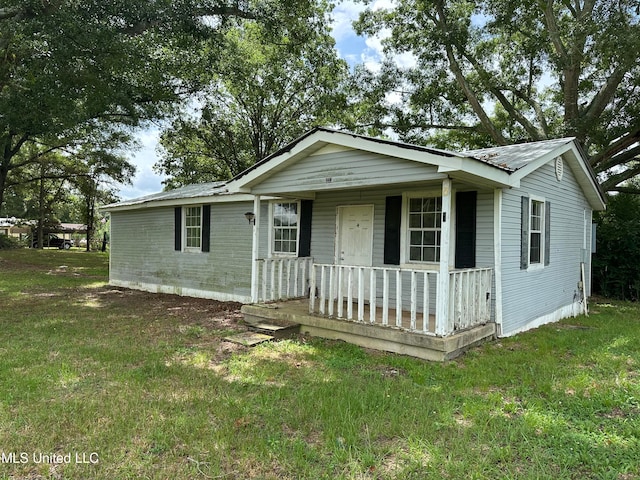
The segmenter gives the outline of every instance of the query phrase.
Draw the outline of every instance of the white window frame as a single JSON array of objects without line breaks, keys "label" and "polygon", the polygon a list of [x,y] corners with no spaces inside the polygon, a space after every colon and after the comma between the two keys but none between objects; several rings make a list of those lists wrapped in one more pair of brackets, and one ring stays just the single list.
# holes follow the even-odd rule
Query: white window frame
[{"label": "white window frame", "polygon": [[[546,203],[545,198],[536,196],[529,196],[529,203],[528,248],[527,257],[528,255],[528,270],[536,270],[543,269],[545,265],[545,248],[546,234],[545,230],[546,216]],[[534,263],[532,260],[531,252],[533,243],[532,240],[532,234],[540,234],[539,250],[540,248],[539,261]],[[538,203],[541,205],[540,218],[540,228],[535,230],[533,228],[533,209],[534,203]]]},{"label": "white window frame", "polygon": [[[440,259],[436,261],[419,261],[410,259],[410,203],[411,199],[420,198],[440,198],[442,203],[442,189],[432,190],[427,190],[411,192],[407,192],[403,194],[402,216],[401,223],[401,266],[413,268],[421,268],[430,269],[437,268],[443,260],[440,253]],[[439,228],[434,231],[440,231],[440,241],[439,248],[441,249],[443,240],[442,237],[442,222]]]},{"label": "white window frame", "polygon": [[[301,206],[301,200],[272,200],[269,204],[269,257],[297,257],[299,252],[300,230]],[[275,249],[275,229],[277,228],[274,221],[274,217],[276,206],[280,204],[296,204],[296,210],[297,220],[296,227],[295,252],[277,252]]]},{"label": "white window frame", "polygon": [[[189,205],[187,206],[183,206],[182,217],[182,243],[184,252],[202,252],[202,240],[203,218],[203,205]],[[193,208],[198,208],[200,215],[199,230],[199,246],[196,247],[192,246],[188,246],[188,237],[187,232],[188,228],[196,228],[193,226],[187,226],[187,216],[188,210]]]}]

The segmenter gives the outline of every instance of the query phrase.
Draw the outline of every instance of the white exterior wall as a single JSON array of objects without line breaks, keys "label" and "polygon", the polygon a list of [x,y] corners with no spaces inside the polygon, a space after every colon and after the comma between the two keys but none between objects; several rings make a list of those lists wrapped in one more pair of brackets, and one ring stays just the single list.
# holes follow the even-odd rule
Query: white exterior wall
[{"label": "white exterior wall", "polygon": [[253,210],[251,202],[235,202],[211,204],[210,252],[183,252],[174,250],[174,207],[147,208],[134,210],[111,212],[110,281],[112,285],[149,291],[233,301],[250,302],[252,230],[243,213]]},{"label": "white exterior wall", "polygon": [[[591,210],[570,168],[565,168],[562,181],[556,179],[553,160],[523,179],[520,188],[503,191],[502,251],[502,279],[503,313],[502,336],[507,336],[578,313],[578,287],[581,261],[586,260],[585,271],[590,272],[590,250]],[[533,196],[551,202],[550,255],[550,264],[538,269],[521,270],[520,266],[521,232],[521,196]],[[589,232],[584,250],[585,227]]]},{"label": "white exterior wall", "polygon": [[[335,252],[337,212],[338,206],[359,205],[374,205],[373,256],[373,266],[398,268],[398,265],[384,265],[385,202],[387,196],[397,196],[407,192],[421,190],[414,188],[391,187],[383,190],[373,190],[318,192],[314,201],[313,209],[311,245],[311,254],[316,264],[337,264]],[[493,191],[479,191],[477,205],[476,246],[476,267],[494,267],[493,216]],[[395,277],[390,277],[390,302],[395,302]],[[403,292],[403,307],[408,308],[410,304],[410,291]],[[431,191],[440,187],[439,183],[428,183],[423,188]],[[435,283],[432,287],[433,297],[430,304],[435,308]],[[380,280],[377,285],[379,297],[383,294]],[[430,271],[438,271],[438,264],[433,264]],[[455,253],[455,243],[450,247]],[[451,269],[454,265],[452,252]],[[419,269],[421,264],[413,264]],[[423,288],[420,280],[418,288]],[[455,223],[455,217],[450,220]]]}]

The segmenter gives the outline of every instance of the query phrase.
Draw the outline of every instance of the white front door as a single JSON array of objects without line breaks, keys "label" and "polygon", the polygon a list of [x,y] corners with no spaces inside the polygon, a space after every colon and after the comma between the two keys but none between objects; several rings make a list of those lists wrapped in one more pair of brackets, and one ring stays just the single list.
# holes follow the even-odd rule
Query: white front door
[{"label": "white front door", "polygon": [[[369,205],[338,206],[337,225],[337,242],[336,247],[337,264],[352,266],[372,266],[373,248],[373,237],[374,205]],[[357,298],[358,286],[358,274],[354,270],[352,281],[352,290],[353,298]],[[369,274],[364,277],[364,286],[365,298],[368,298]],[[343,277],[344,286],[348,280],[346,273]]]}]

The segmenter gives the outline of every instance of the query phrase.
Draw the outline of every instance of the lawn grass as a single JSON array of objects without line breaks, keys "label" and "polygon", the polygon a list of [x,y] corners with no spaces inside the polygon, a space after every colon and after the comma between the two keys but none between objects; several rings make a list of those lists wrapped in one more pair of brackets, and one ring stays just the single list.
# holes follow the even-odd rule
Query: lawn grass
[{"label": "lawn grass", "polygon": [[[348,344],[304,337],[246,348],[222,341],[222,337],[242,328],[235,305],[116,289],[105,285],[109,258],[101,253],[21,250],[0,252],[0,474],[0,478],[209,479],[439,479],[443,478],[576,479],[640,479],[640,307],[632,303],[593,302],[591,315],[561,322],[472,350],[458,360],[440,364],[362,349]],[[57,463],[39,459],[39,455],[62,455]]]}]

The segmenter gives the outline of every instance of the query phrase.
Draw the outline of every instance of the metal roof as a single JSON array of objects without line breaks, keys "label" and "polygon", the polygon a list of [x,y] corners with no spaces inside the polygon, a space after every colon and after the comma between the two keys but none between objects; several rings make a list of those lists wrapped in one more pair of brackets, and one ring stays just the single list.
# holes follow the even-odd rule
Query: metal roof
[{"label": "metal roof", "polygon": [[572,137],[548,140],[494,147],[465,151],[464,154],[470,157],[504,169],[510,172],[514,172],[554,150],[573,141]]},{"label": "metal roof", "polygon": [[176,200],[215,196],[229,194],[226,182],[209,182],[189,185],[175,189],[166,191],[137,198],[107,205],[101,208],[107,210],[117,207],[117,208],[130,206],[141,205],[146,203],[169,200]]}]

